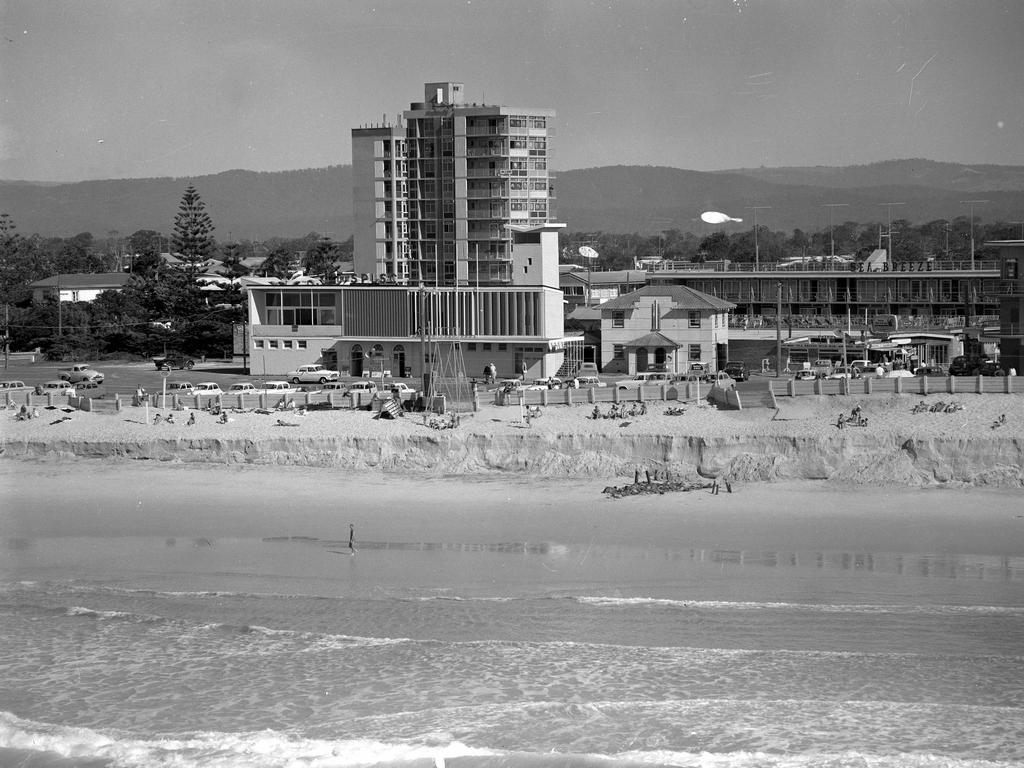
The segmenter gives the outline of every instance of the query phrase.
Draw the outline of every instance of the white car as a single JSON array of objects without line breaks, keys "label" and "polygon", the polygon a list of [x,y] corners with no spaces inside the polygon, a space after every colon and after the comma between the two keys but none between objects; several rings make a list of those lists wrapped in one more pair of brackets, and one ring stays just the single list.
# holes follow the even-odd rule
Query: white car
[{"label": "white car", "polygon": [[[635,388],[642,386],[650,386],[670,383],[672,376],[666,372],[645,372],[643,373],[638,373],[631,379],[620,381],[617,386],[618,390],[623,390]],[[691,367],[691,375],[698,376],[702,375]]]},{"label": "white car", "polygon": [[374,394],[379,390],[375,382],[368,380],[366,381],[357,381],[347,386],[347,394],[363,393],[370,395]]},{"label": "white car", "polygon": [[52,393],[61,395],[76,396],[76,389],[74,385],[67,381],[63,380],[53,380],[45,382],[42,386],[43,390],[47,393]]},{"label": "white car", "polygon": [[576,386],[578,388],[594,388],[605,387],[608,385],[598,377],[589,375],[580,375],[575,378]]},{"label": "white car", "polygon": [[296,391],[289,381],[266,381],[260,389],[259,391],[269,394],[294,394]]},{"label": "white car", "polygon": [[311,364],[299,366],[297,370],[289,371],[286,375],[287,379],[294,384],[307,383],[318,383],[323,384],[329,381],[337,381],[340,375],[338,371],[331,370],[320,364]]},{"label": "white car", "polygon": [[415,389],[404,382],[390,382],[383,387],[383,391],[392,392],[396,392],[401,397],[412,395],[416,393]]},{"label": "white car", "polygon": [[177,381],[175,382],[167,382],[166,389],[168,394],[188,395],[193,394],[195,387],[190,382],[182,381]]},{"label": "white car", "polygon": [[915,375],[912,371],[906,369],[895,369],[888,372],[884,375],[884,378],[897,378],[912,377]]},{"label": "white car", "polygon": [[555,377],[544,377],[533,380],[533,383],[524,388],[528,390],[538,390],[561,389],[563,385],[562,381]]},{"label": "white car", "polygon": [[10,380],[8,381],[0,381],[0,392],[4,391],[8,391],[28,389],[27,385],[23,381],[17,380]]},{"label": "white car", "polygon": [[223,394],[223,391],[217,382],[199,382],[195,387],[192,394],[199,395],[219,396]]},{"label": "white car", "polygon": [[246,382],[241,382],[230,385],[227,394],[232,395],[240,394],[245,395],[251,394],[256,395],[260,394],[260,391],[252,383]]}]

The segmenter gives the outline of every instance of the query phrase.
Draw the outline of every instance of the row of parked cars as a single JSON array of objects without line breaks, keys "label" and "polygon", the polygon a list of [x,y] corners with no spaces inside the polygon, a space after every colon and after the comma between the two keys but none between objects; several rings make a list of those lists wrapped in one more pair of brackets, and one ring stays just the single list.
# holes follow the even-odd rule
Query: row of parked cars
[{"label": "row of parked cars", "polygon": [[321,385],[295,385],[290,381],[276,380],[255,383],[251,382],[237,382],[232,384],[224,391],[217,382],[201,382],[194,385],[187,381],[175,381],[167,383],[167,393],[184,396],[257,395],[288,395],[308,393],[312,394],[333,392],[345,395],[357,393],[372,395],[379,391],[392,392],[396,391],[401,395],[413,394],[415,390],[404,382],[386,382],[382,388],[373,380],[361,380],[353,382],[327,381]]}]

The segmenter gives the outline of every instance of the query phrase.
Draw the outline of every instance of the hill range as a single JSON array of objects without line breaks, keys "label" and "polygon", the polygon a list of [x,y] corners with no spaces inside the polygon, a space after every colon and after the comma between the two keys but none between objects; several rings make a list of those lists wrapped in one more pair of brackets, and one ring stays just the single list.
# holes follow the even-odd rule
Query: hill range
[{"label": "hill range", "polygon": [[[843,205],[832,210],[833,222],[887,222],[890,202],[893,218],[919,223],[968,215],[966,200],[986,200],[975,206],[975,222],[1024,220],[1024,167],[948,163],[925,160],[896,160],[860,166],[764,168],[703,172],[653,166],[614,166],[565,171],[556,173],[557,220],[567,224],[568,231],[653,234],[671,228],[705,235],[716,228],[699,221],[701,211],[720,210],[745,222],[726,225],[732,232],[752,225],[752,206],[769,206],[758,211],[758,223],[778,231],[826,229],[829,221],[827,204]],[[123,236],[144,228],[169,234],[183,192],[190,183],[196,186],[216,226],[215,235],[220,241],[302,236],[312,231],[344,241],[352,234],[352,167],[332,167],[279,172],[228,171],[200,177],[104,180],[63,183],[0,181],[0,212],[9,213],[22,235],[68,236],[87,231],[100,238],[115,230]]]}]

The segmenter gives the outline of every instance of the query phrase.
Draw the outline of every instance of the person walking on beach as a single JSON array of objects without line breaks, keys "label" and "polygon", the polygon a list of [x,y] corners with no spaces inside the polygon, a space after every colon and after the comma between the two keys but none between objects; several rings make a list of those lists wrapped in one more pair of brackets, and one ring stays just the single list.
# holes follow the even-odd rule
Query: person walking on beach
[{"label": "person walking on beach", "polygon": [[351,555],[353,555],[357,552],[354,546],[354,524],[350,523],[349,526],[349,550]]}]

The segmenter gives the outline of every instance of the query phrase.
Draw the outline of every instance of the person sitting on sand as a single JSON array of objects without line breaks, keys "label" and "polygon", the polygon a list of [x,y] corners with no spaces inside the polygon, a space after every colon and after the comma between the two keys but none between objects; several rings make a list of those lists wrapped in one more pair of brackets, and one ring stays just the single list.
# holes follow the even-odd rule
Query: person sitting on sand
[{"label": "person sitting on sand", "polygon": [[187,422],[187,426],[192,426],[196,423],[196,419],[195,412],[192,412]]},{"label": "person sitting on sand", "polygon": [[224,424],[228,423],[229,419],[226,411],[221,411],[219,421],[219,423]]},{"label": "person sitting on sand", "polygon": [[158,413],[154,415],[154,418],[153,423],[154,425],[160,423],[162,419],[161,415]]},{"label": "person sitting on sand", "polygon": [[843,414],[839,414],[836,424],[837,428],[841,430],[844,428],[845,418]]},{"label": "person sitting on sand", "polygon": [[167,423],[171,423],[171,424],[175,423],[174,420],[173,413],[170,413],[166,416],[165,421]]}]

